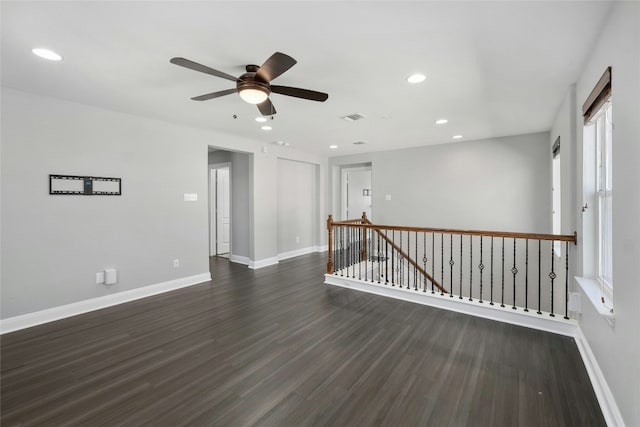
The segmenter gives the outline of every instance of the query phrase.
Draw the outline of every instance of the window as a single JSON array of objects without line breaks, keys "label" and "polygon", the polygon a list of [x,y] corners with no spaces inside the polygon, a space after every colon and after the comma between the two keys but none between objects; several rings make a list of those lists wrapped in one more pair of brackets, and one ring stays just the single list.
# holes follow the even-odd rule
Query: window
[{"label": "window", "polygon": [[591,92],[582,107],[584,121],[583,136],[583,200],[582,215],[584,259],[582,280],[577,280],[588,295],[597,295],[586,289],[594,290],[600,288],[598,300],[589,297],[601,314],[608,316],[613,314],[613,263],[612,242],[613,186],[612,177],[613,128],[612,113],[612,68],[608,67]]},{"label": "window", "polygon": [[596,149],[596,186],[598,203],[597,210],[597,238],[598,268],[597,272],[598,278],[605,286],[612,288],[612,188],[612,105],[609,99],[591,121],[595,127]]}]

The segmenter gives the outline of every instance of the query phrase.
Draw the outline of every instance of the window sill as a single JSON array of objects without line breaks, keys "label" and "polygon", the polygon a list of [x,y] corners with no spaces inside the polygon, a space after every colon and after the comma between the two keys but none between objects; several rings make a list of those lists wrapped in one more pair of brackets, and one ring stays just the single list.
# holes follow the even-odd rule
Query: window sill
[{"label": "window sill", "polygon": [[602,295],[600,285],[596,279],[576,276],[575,279],[578,284],[593,306],[601,316],[605,318],[610,325],[614,327],[615,315],[612,309],[608,308],[613,306],[613,301],[606,296],[605,297],[605,303],[603,303],[601,299]]}]

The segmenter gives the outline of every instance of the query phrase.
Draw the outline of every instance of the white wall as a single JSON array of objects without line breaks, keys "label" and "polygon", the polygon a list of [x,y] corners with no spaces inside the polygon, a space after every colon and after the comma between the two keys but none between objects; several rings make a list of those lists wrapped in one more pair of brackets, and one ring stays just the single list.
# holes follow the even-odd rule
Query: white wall
[{"label": "white wall", "polygon": [[[551,232],[551,169],[548,133],[532,134],[364,154],[330,158],[330,165],[335,169],[341,165],[372,163],[374,222],[380,224],[527,232]],[[334,203],[334,213],[339,213],[339,205],[335,206],[336,198],[332,196]],[[340,175],[334,172],[331,177],[334,182]],[[336,185],[331,185],[333,192],[337,192]],[[391,195],[391,200],[387,201],[385,195]]]},{"label": "white wall", "polygon": [[319,228],[317,202],[318,197],[317,190],[317,165],[284,159],[278,159],[278,216],[278,253],[281,254],[316,246],[317,228]]},{"label": "white wall", "polygon": [[[3,89],[2,105],[2,318],[9,317],[175,279],[208,272],[206,145],[208,135],[159,122]],[[53,196],[48,194],[48,174],[92,175],[122,178],[122,196]],[[95,273],[108,267],[119,270],[118,284],[108,286],[95,284]],[[198,193],[198,202],[183,202],[183,193]],[[172,268],[172,259],[180,259],[180,268]]]},{"label": "white wall", "polygon": [[572,234],[577,230],[575,221],[576,191],[575,170],[576,172],[576,155],[575,151],[576,143],[576,116],[575,85],[572,85],[568,90],[566,95],[559,109],[554,123],[550,131],[549,148],[551,154],[552,147],[557,138],[560,137],[561,143],[560,155],[561,169],[561,193],[562,197],[561,206],[561,234]]},{"label": "white wall", "polygon": [[[627,426],[640,426],[640,229],[639,225],[640,215],[640,111],[640,2],[616,2],[603,31],[583,72],[576,85],[576,104],[580,107],[608,65],[612,67],[613,139],[613,267],[615,326],[610,326],[583,295],[582,302],[583,314],[580,320],[580,326],[614,397],[621,414]],[[582,170],[582,117],[576,117],[576,151],[577,157],[576,180],[579,195],[583,189]],[[577,200],[574,209],[578,230],[582,229],[582,217],[579,213],[582,200]],[[583,247],[579,235],[578,244],[579,257],[588,256],[582,253]],[[588,267],[579,265],[579,275]]]},{"label": "white wall", "polygon": [[[263,143],[211,131],[206,131],[17,91],[2,87],[1,144],[1,233],[1,319],[7,318],[181,278],[208,273],[208,244],[207,169],[208,145],[251,153],[249,181],[249,258],[256,261],[277,257],[277,152],[262,153]],[[49,173],[122,177],[123,196],[110,197],[88,196],[51,196],[47,193]],[[95,273],[108,267],[119,270],[119,284],[108,286],[95,284]],[[288,158],[320,164],[320,179],[326,179],[326,159],[288,149]],[[183,193],[198,193],[198,202],[183,202]],[[171,263],[174,258],[180,259],[180,268],[174,269]],[[325,200],[321,198],[319,210],[325,212]],[[326,191],[321,183],[320,194]]]}]

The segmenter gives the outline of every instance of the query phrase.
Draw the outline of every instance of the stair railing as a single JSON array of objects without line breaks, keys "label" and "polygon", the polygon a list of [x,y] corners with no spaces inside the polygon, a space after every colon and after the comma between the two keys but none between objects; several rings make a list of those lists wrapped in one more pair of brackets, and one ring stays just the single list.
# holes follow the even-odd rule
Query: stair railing
[{"label": "stair railing", "polygon": [[[568,319],[570,243],[576,243],[577,235],[566,235],[394,226],[373,224],[364,213],[361,218],[335,222],[330,214],[327,221],[328,241],[327,274],[411,291],[444,295],[450,297],[527,311],[536,310],[537,314],[547,313],[554,318],[556,306],[564,306],[564,318]],[[558,252],[559,246],[554,242],[564,242],[562,253]]]}]

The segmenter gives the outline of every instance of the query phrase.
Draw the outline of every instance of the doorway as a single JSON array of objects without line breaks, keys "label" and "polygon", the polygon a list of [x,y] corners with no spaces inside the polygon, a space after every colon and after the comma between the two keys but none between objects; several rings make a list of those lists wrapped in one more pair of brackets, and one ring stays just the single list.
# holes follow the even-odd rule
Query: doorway
[{"label": "doorway", "polygon": [[372,211],[372,169],[371,165],[363,165],[365,166],[346,167],[342,168],[341,185],[342,202],[341,203],[341,214],[343,220],[360,218],[363,212],[366,212],[367,217],[371,219]]},{"label": "doorway", "polygon": [[210,165],[209,171],[210,205],[209,209],[210,215],[210,256],[224,256],[229,257],[231,249],[231,199],[230,195],[231,183],[231,163],[218,164]]}]

